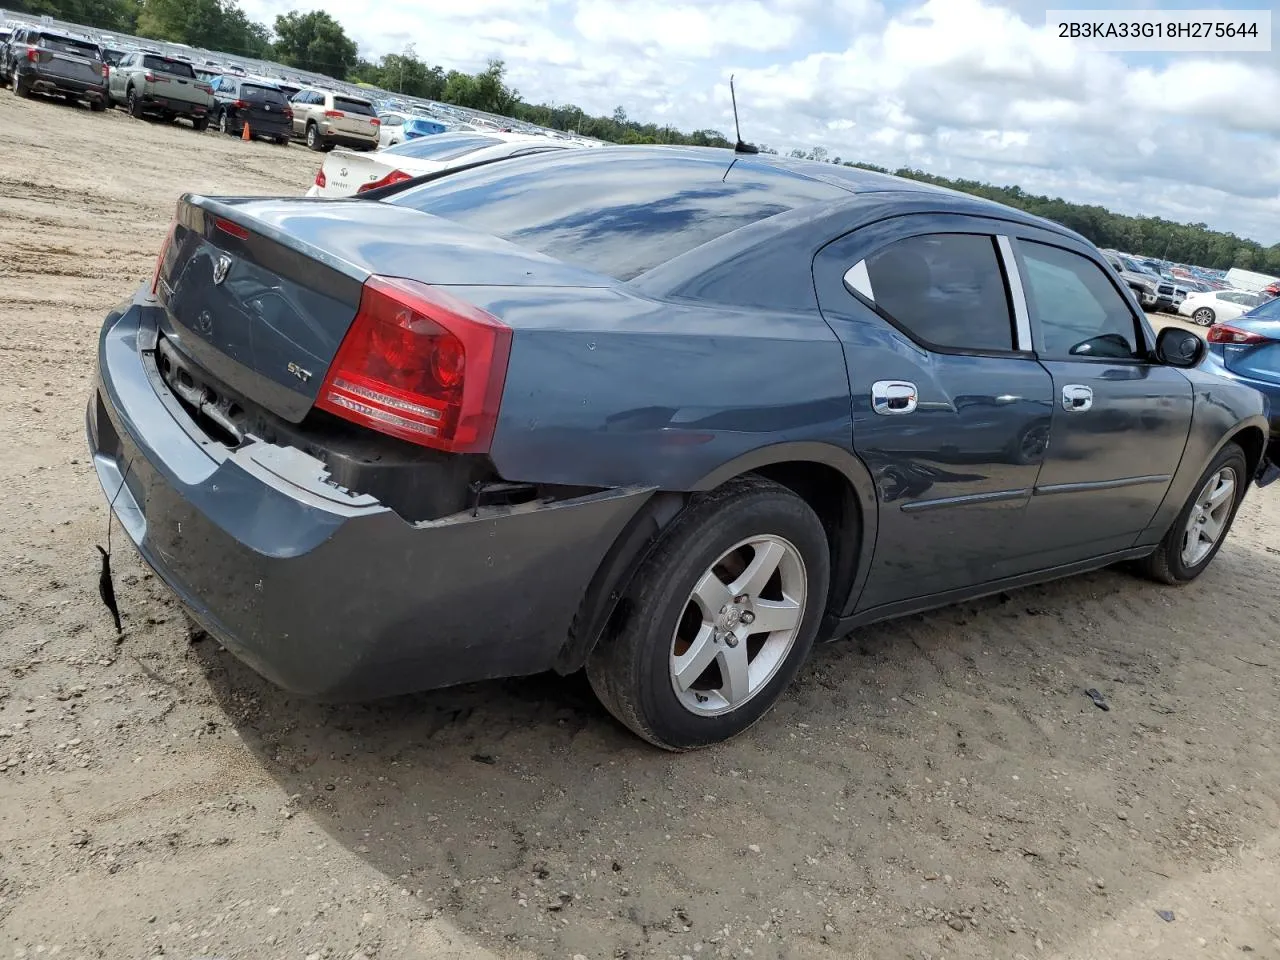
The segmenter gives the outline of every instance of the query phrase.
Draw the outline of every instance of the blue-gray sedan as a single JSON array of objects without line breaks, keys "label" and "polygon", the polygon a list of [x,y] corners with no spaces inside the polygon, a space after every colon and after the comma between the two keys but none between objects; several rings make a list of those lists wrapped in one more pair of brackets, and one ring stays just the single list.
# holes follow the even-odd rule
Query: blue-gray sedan
[{"label": "blue-gray sedan", "polygon": [[88,439],[105,492],[136,547],[202,626],[265,676],[301,695],[362,698],[489,678],[584,668],[607,709],[643,738],[668,749],[694,748],[731,737],[761,717],[793,679],[816,639],[838,637],[863,624],[1128,560],[1169,585],[1193,581],[1213,559],[1251,482],[1267,468],[1268,424],[1258,390],[1203,369],[1204,342],[1186,330],[1154,332],[1092,244],[1058,225],[976,198],[853,168],[713,149],[609,147],[524,157],[413,180],[345,201],[183,197],[151,284],[106,317],[99,343],[99,378],[88,408]]}]

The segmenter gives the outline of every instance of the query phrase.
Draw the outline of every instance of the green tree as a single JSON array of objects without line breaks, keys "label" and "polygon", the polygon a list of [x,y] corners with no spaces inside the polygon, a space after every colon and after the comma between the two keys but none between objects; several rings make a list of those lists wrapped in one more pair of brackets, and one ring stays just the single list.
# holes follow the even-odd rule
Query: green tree
[{"label": "green tree", "polygon": [[269,34],[264,26],[249,19],[234,0],[142,0],[137,19],[137,31],[142,36],[171,42],[182,43],[247,56],[262,56],[270,53]]},{"label": "green tree", "polygon": [[312,11],[307,13],[294,12],[276,17],[274,27],[277,40],[275,47],[276,53],[283,63],[302,69],[326,74],[337,79],[345,79],[359,61],[357,44],[346,35],[341,25],[325,11]]},{"label": "green tree", "polygon": [[47,15],[57,19],[100,29],[131,33],[136,29],[140,3],[136,0],[9,0],[5,5],[10,11],[38,15]]}]

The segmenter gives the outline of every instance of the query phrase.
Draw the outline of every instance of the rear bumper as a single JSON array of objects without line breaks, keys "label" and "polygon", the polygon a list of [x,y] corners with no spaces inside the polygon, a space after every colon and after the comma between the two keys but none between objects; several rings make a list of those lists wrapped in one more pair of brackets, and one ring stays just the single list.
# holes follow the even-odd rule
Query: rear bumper
[{"label": "rear bumper", "polygon": [[356,137],[327,130],[321,124],[320,131],[321,139],[327,145],[332,145],[365,150],[376,149],[379,145],[379,139],[376,135],[370,138]]},{"label": "rear bumper", "polygon": [[490,508],[412,525],[368,496],[351,495],[325,483],[322,465],[294,450],[253,442],[233,452],[203,437],[159,379],[151,357],[157,308],[142,294],[109,315],[99,338],[99,377],[87,410],[87,438],[100,481],[116,515],[143,557],[201,625],[255,670],[291,692],[324,699],[361,699],[549,669],[569,633],[571,621],[604,554],[650,492],[636,489],[612,490],[545,505]]},{"label": "rear bumper", "polygon": [[165,110],[181,116],[194,117],[202,117],[207,116],[212,112],[207,104],[197,104],[187,101],[176,100],[153,94],[148,94],[141,98],[143,108],[147,110]]},{"label": "rear bumper", "polygon": [[101,83],[95,83],[74,79],[31,73],[24,78],[33,92],[72,94],[91,101],[105,101],[105,86]]}]

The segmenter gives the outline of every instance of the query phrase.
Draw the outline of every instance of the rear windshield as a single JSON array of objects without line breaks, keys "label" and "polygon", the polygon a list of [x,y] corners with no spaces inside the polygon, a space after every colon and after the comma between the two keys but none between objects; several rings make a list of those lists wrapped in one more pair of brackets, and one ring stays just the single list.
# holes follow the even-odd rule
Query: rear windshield
[{"label": "rear windshield", "polygon": [[90,41],[50,34],[42,33],[40,37],[40,46],[54,51],[72,54],[93,59],[101,59],[100,47]]},{"label": "rear windshield", "polygon": [[239,95],[241,99],[258,103],[265,103],[285,105],[287,101],[284,95],[280,90],[253,84],[246,83],[241,85]]},{"label": "rear windshield", "polygon": [[735,159],[730,151],[709,150],[700,155],[674,154],[659,150],[564,150],[463,170],[392,197],[386,202],[411,206],[619,280],[628,280],[732,231],[794,208],[849,198],[849,191],[764,161]]},{"label": "rear windshield", "polygon": [[335,96],[334,99],[334,110],[341,111],[347,113],[368,116],[374,116],[376,115],[372,105],[364,101]]},{"label": "rear windshield", "polygon": [[388,154],[438,161],[447,161],[504,142],[498,138],[479,135],[458,135],[439,134],[409,140],[381,151]]},{"label": "rear windshield", "polygon": [[176,76],[188,78],[194,78],[195,74],[192,66],[184,61],[152,55],[146,55],[143,59],[143,66],[147,69],[161,72]]}]

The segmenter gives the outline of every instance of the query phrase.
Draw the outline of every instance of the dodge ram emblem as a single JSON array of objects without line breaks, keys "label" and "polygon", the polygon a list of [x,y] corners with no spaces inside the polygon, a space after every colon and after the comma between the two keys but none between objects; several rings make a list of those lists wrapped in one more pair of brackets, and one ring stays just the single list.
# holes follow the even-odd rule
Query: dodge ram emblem
[{"label": "dodge ram emblem", "polygon": [[223,255],[218,258],[213,269],[213,283],[217,285],[221,284],[225,279],[229,271],[232,264],[232,260],[229,256]]}]

